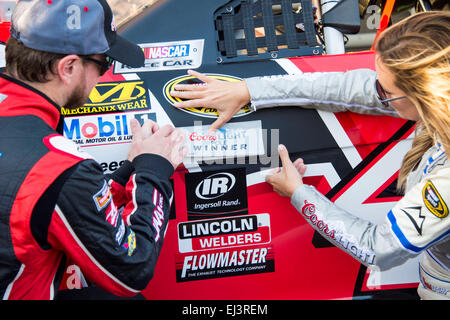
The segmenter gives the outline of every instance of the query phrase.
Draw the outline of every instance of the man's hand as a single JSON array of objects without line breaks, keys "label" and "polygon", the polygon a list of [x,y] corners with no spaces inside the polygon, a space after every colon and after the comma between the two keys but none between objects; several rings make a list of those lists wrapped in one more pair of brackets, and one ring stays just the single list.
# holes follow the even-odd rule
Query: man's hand
[{"label": "man's hand", "polygon": [[299,158],[294,163],[290,160],[288,151],[284,145],[279,145],[278,150],[281,160],[282,164],[282,168],[275,168],[271,173],[266,176],[266,182],[272,185],[275,192],[282,196],[291,197],[294,192],[299,186],[303,185],[302,177],[305,173],[306,167],[303,162],[303,159]]},{"label": "man's hand", "polygon": [[159,127],[157,123],[151,120],[145,121],[141,128],[139,123],[137,119],[132,119],[130,123],[132,134],[133,136],[131,148],[130,148],[127,160],[131,161],[142,152],[141,149],[142,140],[149,137],[159,129]]},{"label": "man's hand", "polygon": [[174,104],[175,107],[180,108],[207,107],[216,109],[219,114],[218,118],[210,127],[209,131],[211,134],[222,127],[227,122],[244,106],[250,102],[250,95],[245,81],[233,82],[222,81],[207,76],[201,73],[189,69],[188,74],[197,78],[204,83],[201,85],[176,85],[171,93],[172,96],[182,99],[186,99],[186,101],[178,102]]},{"label": "man's hand", "polygon": [[136,119],[131,119],[131,129],[133,136],[132,144],[129,153],[128,160],[132,161],[138,155],[146,153],[150,153],[159,155],[166,158],[176,169],[188,152],[188,148],[183,145],[185,141],[185,134],[180,130],[176,129],[170,125],[166,125],[161,128],[154,122],[150,120],[145,122],[142,128]]}]

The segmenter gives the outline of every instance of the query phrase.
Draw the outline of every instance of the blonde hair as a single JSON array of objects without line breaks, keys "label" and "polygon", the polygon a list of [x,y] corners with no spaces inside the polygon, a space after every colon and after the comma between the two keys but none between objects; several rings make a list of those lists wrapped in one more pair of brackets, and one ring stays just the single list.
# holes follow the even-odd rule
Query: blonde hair
[{"label": "blonde hair", "polygon": [[405,92],[409,99],[416,107],[420,116],[416,129],[416,133],[411,150],[405,155],[399,174],[398,187],[401,191],[405,189],[407,177],[428,149],[439,140],[448,156],[450,149],[450,114],[449,110],[450,96],[450,11],[432,11],[418,13],[407,18],[390,27],[380,34],[375,45],[375,50],[380,60],[394,76],[394,82],[396,86]]}]

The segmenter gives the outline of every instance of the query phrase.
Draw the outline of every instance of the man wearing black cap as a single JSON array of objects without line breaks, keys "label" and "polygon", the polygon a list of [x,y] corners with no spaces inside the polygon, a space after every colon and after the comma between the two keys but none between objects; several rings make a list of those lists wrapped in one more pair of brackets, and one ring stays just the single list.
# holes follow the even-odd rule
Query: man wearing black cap
[{"label": "man wearing black cap", "polygon": [[152,277],[167,225],[173,193],[169,179],[186,153],[183,135],[171,126],[158,127],[156,123],[147,122],[142,128],[136,120],[130,123],[133,134],[128,160],[113,175],[105,176],[100,165],[87,154],[78,150],[75,144],[62,136],[63,121],[59,107],[74,108],[83,105],[101,75],[107,71],[114,59],[136,68],[145,62],[141,48],[116,34],[111,10],[105,0],[19,0],[11,20],[11,36],[6,47],[6,74],[0,74],[0,199],[0,296],[4,299],[52,299],[56,296],[67,259],[78,265],[85,276],[104,290],[119,296],[132,296],[145,288]]}]

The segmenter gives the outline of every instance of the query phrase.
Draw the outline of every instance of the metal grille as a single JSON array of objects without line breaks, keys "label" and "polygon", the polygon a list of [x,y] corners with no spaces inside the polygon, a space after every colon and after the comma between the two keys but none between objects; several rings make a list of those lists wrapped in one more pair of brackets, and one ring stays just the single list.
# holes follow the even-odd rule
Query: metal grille
[{"label": "metal grille", "polygon": [[316,41],[312,2],[309,0],[234,0],[215,12],[215,25],[217,32],[217,39],[219,55],[217,61],[221,63],[278,58],[292,56],[318,55],[322,53],[324,48]]}]

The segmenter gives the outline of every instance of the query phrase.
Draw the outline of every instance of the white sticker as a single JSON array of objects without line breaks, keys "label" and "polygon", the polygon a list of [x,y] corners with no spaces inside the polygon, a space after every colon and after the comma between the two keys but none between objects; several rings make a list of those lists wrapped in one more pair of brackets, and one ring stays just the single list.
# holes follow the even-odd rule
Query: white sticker
[{"label": "white sticker", "polygon": [[97,146],[119,144],[129,144],[132,140],[132,134],[130,124],[131,119],[135,118],[142,121],[151,120],[156,120],[154,113],[144,111],[140,112],[133,112],[119,113],[101,114],[78,117],[64,117],[64,136],[78,144],[80,147]]},{"label": "white sticker", "polygon": [[182,127],[178,129],[185,131],[186,137],[186,146],[190,149],[184,161],[200,161],[229,158],[239,158],[256,156],[265,154],[265,149],[263,141],[262,125],[260,120],[251,121],[232,123],[227,123],[213,135],[208,135],[208,130],[209,126],[196,125],[191,127]]},{"label": "white sticker", "polygon": [[204,39],[195,40],[153,43],[140,44],[145,56],[145,65],[142,67],[132,68],[117,61],[115,62],[114,73],[118,74],[125,73],[148,72],[154,71],[171,70],[194,69],[200,67],[202,63]]}]

